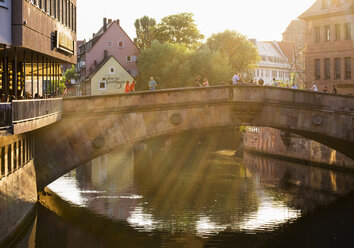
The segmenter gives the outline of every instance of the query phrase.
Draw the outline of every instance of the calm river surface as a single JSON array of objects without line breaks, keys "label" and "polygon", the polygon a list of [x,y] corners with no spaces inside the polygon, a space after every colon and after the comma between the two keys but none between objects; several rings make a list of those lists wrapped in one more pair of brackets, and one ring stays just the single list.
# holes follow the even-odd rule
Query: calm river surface
[{"label": "calm river surface", "polygon": [[209,131],[158,138],[120,149],[100,157],[70,172],[48,186],[45,194],[41,196],[41,201],[45,207],[39,206],[35,220],[15,247],[267,247],[352,247],[347,242],[353,242],[352,231],[354,227],[352,209],[347,211],[349,216],[341,216],[346,212],[342,208],[353,206],[353,196],[341,197],[354,189],[354,175],[244,153],[243,158],[233,156],[237,145],[232,141],[237,139],[227,130],[218,130],[212,136]]}]

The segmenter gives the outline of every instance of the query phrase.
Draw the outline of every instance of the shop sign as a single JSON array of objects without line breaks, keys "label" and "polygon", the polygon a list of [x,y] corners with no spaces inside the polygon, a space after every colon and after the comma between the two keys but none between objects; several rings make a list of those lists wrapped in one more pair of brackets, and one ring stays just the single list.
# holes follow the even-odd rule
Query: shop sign
[{"label": "shop sign", "polygon": [[74,41],[62,32],[56,31],[56,48],[62,51],[72,54],[74,54]]}]

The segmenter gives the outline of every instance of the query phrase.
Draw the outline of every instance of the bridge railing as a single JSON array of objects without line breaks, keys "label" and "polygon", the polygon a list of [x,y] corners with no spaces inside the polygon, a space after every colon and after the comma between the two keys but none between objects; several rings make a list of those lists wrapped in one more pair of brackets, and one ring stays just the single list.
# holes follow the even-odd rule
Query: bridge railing
[{"label": "bridge railing", "polygon": [[30,100],[12,101],[12,123],[16,123],[21,122],[28,121],[40,118],[59,113],[62,111],[62,98],[55,98],[51,99],[42,99]]},{"label": "bridge railing", "polygon": [[[45,120],[47,116],[48,117],[56,116],[60,116],[62,109],[62,98],[55,98],[51,99],[41,99],[27,100],[13,101],[10,103],[0,103],[0,130],[14,131],[15,126],[37,120],[41,119]],[[50,118],[53,119],[39,125],[45,125],[58,119]],[[30,127],[32,128],[36,129],[36,124]],[[26,130],[29,131],[28,127]]]},{"label": "bridge railing", "polygon": [[0,131],[1,129],[5,129],[10,126],[11,126],[12,114],[11,107],[11,103],[0,103]]}]

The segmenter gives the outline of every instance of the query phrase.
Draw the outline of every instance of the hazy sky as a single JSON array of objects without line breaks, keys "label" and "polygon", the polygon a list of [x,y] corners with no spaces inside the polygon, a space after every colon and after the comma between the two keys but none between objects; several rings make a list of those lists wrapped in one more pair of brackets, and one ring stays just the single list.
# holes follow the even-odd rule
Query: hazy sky
[{"label": "hazy sky", "polygon": [[78,39],[89,39],[102,25],[104,16],[110,19],[119,19],[122,27],[132,39],[135,37],[135,30],[134,23],[137,18],[141,18],[145,15],[155,19],[158,23],[161,18],[173,14],[177,14],[183,12],[192,12],[196,23],[200,32],[208,38],[211,34],[221,32],[227,29],[235,30],[244,34],[251,38],[264,41],[281,40],[281,35],[285,30],[291,20],[295,19],[313,4],[316,0],[218,0],[214,1],[206,0],[130,0],[77,0],[78,22]]}]

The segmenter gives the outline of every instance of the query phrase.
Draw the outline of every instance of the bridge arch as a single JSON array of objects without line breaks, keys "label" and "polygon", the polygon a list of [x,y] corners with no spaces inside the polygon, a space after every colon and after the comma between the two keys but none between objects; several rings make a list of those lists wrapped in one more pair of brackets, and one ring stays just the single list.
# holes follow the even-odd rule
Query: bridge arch
[{"label": "bridge arch", "polygon": [[217,86],[219,87],[174,89],[149,92],[142,92],[130,94],[65,98],[63,102],[63,117],[61,121],[36,132],[36,148],[35,161],[38,189],[42,188],[62,175],[82,164],[119,147],[156,136],[181,132],[192,129],[227,126],[246,125],[272,127],[301,135],[324,144],[354,159],[354,97],[280,88],[259,86]]}]

